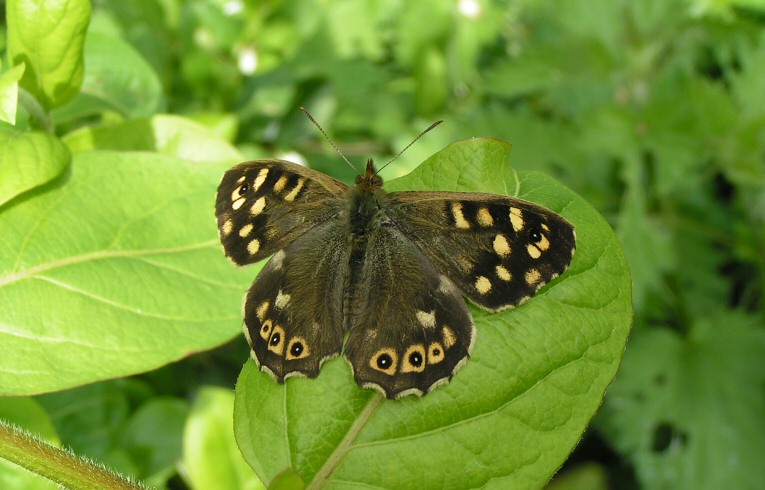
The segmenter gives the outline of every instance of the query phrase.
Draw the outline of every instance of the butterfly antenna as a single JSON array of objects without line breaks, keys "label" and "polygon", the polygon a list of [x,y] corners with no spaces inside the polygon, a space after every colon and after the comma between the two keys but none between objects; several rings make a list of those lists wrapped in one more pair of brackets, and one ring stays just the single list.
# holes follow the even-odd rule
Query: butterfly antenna
[{"label": "butterfly antenna", "polygon": [[355,170],[353,171],[358,171],[353,165],[342,153],[318,122],[314,118],[305,108],[301,106],[300,109],[308,118],[319,130],[325,138],[335,150],[342,158],[347,163]]},{"label": "butterfly antenna", "polygon": [[432,124],[426,129],[423,131],[402,150],[380,168],[376,173],[377,175],[381,171],[387,166],[398,158],[410,147],[417,141],[426,134],[445,121],[439,120]]}]

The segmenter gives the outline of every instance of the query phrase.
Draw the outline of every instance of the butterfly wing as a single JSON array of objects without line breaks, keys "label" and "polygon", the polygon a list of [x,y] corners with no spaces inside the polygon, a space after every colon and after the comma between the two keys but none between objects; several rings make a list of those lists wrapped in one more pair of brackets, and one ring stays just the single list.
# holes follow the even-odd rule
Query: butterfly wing
[{"label": "butterfly wing", "polygon": [[244,309],[245,323],[244,330],[252,349],[252,355],[262,370],[268,372],[280,382],[291,375],[318,376],[322,362],[339,354],[343,343],[343,312],[344,286],[350,249],[344,223],[338,220],[331,220],[312,228],[282,250],[277,251],[260,273],[247,294]]},{"label": "butterfly wing", "polygon": [[412,240],[439,270],[453,280],[465,296],[484,309],[496,311],[516,306],[528,299],[541,287],[568,269],[575,249],[575,228],[558,214],[532,203],[507,196],[479,193],[435,192],[397,192],[388,194],[390,218],[406,237]]},{"label": "butterfly wing", "polygon": [[469,356],[475,336],[475,330],[471,316],[459,291],[449,278],[440,273],[418,247],[392,226],[380,226],[370,233],[363,259],[355,262],[362,264],[357,277],[352,279],[349,332],[344,354],[352,366],[357,383],[364,387],[379,389],[389,398],[397,398],[410,394],[422,395],[439,385],[447,382]]},{"label": "butterfly wing", "polygon": [[296,374],[316,377],[323,361],[340,353],[343,340],[343,291],[349,254],[347,214],[344,197],[348,187],[335,179],[286,161],[267,160],[242,163],[226,172],[218,189],[216,211],[221,239],[227,256],[238,265],[253,263],[273,254],[256,279],[246,296],[244,308],[244,331],[252,350],[252,355],[262,370],[267,371],[279,381]]},{"label": "butterfly wing", "polygon": [[225,173],[217,191],[216,212],[220,237],[227,257],[237,265],[245,265],[259,261],[275,253],[313,227],[337,216],[344,208],[344,197],[349,190],[345,184],[331,177],[284,160],[259,160],[239,164]]}]

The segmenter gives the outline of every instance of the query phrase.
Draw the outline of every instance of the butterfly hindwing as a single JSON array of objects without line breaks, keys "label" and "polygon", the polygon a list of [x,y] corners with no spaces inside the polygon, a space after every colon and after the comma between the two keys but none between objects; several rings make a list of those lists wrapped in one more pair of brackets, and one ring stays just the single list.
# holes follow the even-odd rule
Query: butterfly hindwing
[{"label": "butterfly hindwing", "polygon": [[392,226],[383,226],[376,229],[369,238],[361,271],[351,294],[351,323],[344,353],[353,368],[355,379],[359,385],[380,390],[389,398],[397,398],[409,394],[423,395],[436,386],[448,382],[456,371],[469,356],[475,336],[475,330],[471,316],[458,289],[446,276],[442,275],[414,244]]},{"label": "butterfly hindwing", "polygon": [[412,239],[437,268],[453,280],[465,296],[484,309],[495,311],[517,306],[535,294],[537,290],[568,269],[575,247],[575,235],[573,226],[559,215],[543,207],[515,198],[491,194],[447,192],[419,192],[395,192],[388,195],[391,218],[406,236]]},{"label": "butterfly hindwing", "polygon": [[349,189],[345,184],[326,175],[283,160],[259,160],[239,164],[225,173],[217,192],[216,213],[220,237],[226,254],[236,265],[245,265],[259,261],[283,248],[312,227],[329,219],[344,207],[344,197]]},{"label": "butterfly hindwing", "polygon": [[245,333],[252,348],[252,354],[262,370],[267,371],[279,381],[296,374],[311,377],[317,376],[321,365],[324,361],[339,354],[343,344],[343,293],[349,254],[347,234],[340,233],[343,222],[331,220],[312,228],[283,249],[276,252],[260,273],[247,294],[244,307]]}]

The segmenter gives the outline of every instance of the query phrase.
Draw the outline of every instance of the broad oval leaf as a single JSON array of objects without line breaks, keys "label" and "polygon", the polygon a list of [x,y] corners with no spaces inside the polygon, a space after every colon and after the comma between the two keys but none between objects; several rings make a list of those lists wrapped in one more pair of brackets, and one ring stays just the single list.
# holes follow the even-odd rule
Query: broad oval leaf
[{"label": "broad oval leaf", "polygon": [[213,214],[215,189],[224,170],[223,166],[195,164],[157,154],[101,152],[75,154],[70,170],[52,182],[21,196],[0,211],[0,364],[0,395],[35,394],[150,370],[193,353],[219,345],[239,333],[241,292],[248,278],[234,270],[222,255]]},{"label": "broad oval leaf", "polygon": [[22,132],[0,123],[0,147],[2,151],[0,155],[0,207],[17,196],[27,191],[52,180],[64,171],[71,161],[71,155],[66,146],[56,137],[47,133],[32,131]]},{"label": "broad oval leaf", "polygon": [[295,470],[310,488],[477,488],[526,488],[543,486],[571,452],[598,406],[619,365],[632,318],[630,278],[626,262],[612,230],[595,210],[571,191],[541,173],[516,174],[508,167],[509,145],[498,140],[476,139],[455,143],[432,157],[411,174],[390,184],[387,189],[480,190],[516,194],[565,215],[577,228],[577,251],[570,270],[517,309],[495,314],[471,308],[479,332],[471,359],[447,386],[438,388],[424,397],[390,401],[373,392],[356,387],[348,364],[338,358],[326,363],[317,379],[289,379],[282,386],[258,370],[251,360],[245,366],[236,387],[235,430],[243,455],[264,482],[270,482],[285,471]]},{"label": "broad oval leaf", "polygon": [[82,128],[66,135],[63,140],[73,153],[92,150],[143,151],[156,152],[177,157],[190,162],[223,162],[231,164],[241,161],[242,157],[237,149],[220,138],[215,132],[204,126],[187,118],[171,115],[155,115],[150,117],[140,118],[111,125]]},{"label": "broad oval leaf", "polygon": [[53,2],[41,0],[12,0],[7,3],[8,41],[8,55],[14,66],[24,62],[27,67],[21,79],[21,85],[36,96],[45,107],[50,108],[60,106],[72,99],[78,92],[83,79],[84,67],[82,52],[87,28],[90,19],[91,5],[90,0],[68,0]]}]

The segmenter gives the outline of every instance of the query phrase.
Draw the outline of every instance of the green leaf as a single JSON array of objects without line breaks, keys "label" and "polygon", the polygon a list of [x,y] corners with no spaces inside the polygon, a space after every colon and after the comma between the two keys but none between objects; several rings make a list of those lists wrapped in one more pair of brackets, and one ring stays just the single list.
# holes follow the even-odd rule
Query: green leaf
[{"label": "green leaf", "polygon": [[8,28],[8,56],[14,66],[25,62],[27,68],[21,80],[21,85],[38,98],[43,105],[49,109],[65,104],[77,94],[83,79],[84,67],[82,52],[85,34],[90,19],[91,5],[90,0],[65,0],[57,2],[51,2],[43,0],[9,0],[6,9]]},{"label": "green leaf", "polygon": [[762,389],[765,379],[765,336],[761,318],[734,311],[722,310],[694,321],[686,338],[667,328],[655,328],[636,335],[625,356],[623,366],[596,421],[597,426],[619,452],[631,460],[642,488],[759,488],[765,479],[765,468],[762,464],[762,456],[765,452],[765,418],[765,394]]},{"label": "green leaf", "polygon": [[215,165],[202,165],[160,155],[93,151],[75,155],[69,172],[58,179],[33,191],[0,212],[0,320],[0,394],[29,394],[61,389],[95,381],[147,371],[199,351],[220,345],[239,332],[241,293],[251,280],[251,273],[237,273],[223,257],[213,215],[215,189],[225,168]]},{"label": "green leaf", "polygon": [[15,197],[27,191],[50,181],[62,173],[67,167],[71,160],[71,155],[66,146],[56,137],[47,133],[39,132],[21,132],[3,124],[0,128],[0,195],[0,207]]},{"label": "green leaf", "polygon": [[119,447],[124,448],[138,469],[137,476],[157,487],[165,484],[167,480],[175,474],[175,464],[181,458],[183,437],[183,428],[187,414],[189,410],[188,402],[182,399],[163,397],[154,397],[139,407],[121,430]]},{"label": "green leaf", "polygon": [[236,444],[231,420],[234,406],[234,395],[230,390],[203,386],[199,391],[186,422],[184,433],[183,462],[184,473],[191,488],[202,490],[224,490],[233,489],[252,490],[265,488],[244,460]]},{"label": "green leaf", "polygon": [[64,121],[96,114],[105,111],[114,111],[126,118],[133,118],[152,115],[161,109],[163,99],[161,82],[153,69],[132,46],[118,38],[98,32],[89,32],[85,45],[85,56],[86,64],[84,80],[79,94],[71,103],[54,112],[57,121]]},{"label": "green leaf", "polygon": [[0,76],[0,121],[9,123],[15,126],[18,98],[18,83],[24,72],[25,68],[25,64],[17,65]]},{"label": "green leaf", "polygon": [[[30,398],[16,397],[18,398],[8,397],[0,399],[0,419],[7,422],[12,423],[24,429],[39,438],[56,446],[60,446],[60,442],[55,429],[48,415],[38,402]],[[8,490],[53,490],[59,488],[57,484],[41,476],[35,474],[0,457],[0,488]]]},{"label": "green leaf", "polygon": [[543,174],[532,172],[516,175],[508,165],[510,145],[497,140],[475,139],[454,143],[429,159],[410,175],[390,183],[386,189],[479,190],[512,194],[547,206],[568,218],[577,227],[577,251],[569,272],[540,291],[536,297],[515,310],[494,314],[471,308],[479,332],[471,359],[449,384],[424,397],[390,401],[355,384],[348,365],[340,358],[327,362],[316,380],[293,378],[279,385],[249,361],[237,381],[235,408],[235,434],[246,459],[264,482],[270,482],[288,468],[297,472],[310,488],[364,486],[386,488],[472,488],[490,485],[500,488],[542,487],[568,456],[603,398],[604,391],[617,371],[632,318],[629,272],[617,240],[605,221],[584,200]]},{"label": "green leaf", "polygon": [[157,115],[150,117],[136,119],[106,126],[94,127],[85,127],[65,136],[63,140],[73,153],[98,150],[137,151],[157,152],[192,162],[211,162],[234,163],[241,161],[242,157],[234,147],[222,140],[211,130],[191,120],[177,116],[167,115]]}]

